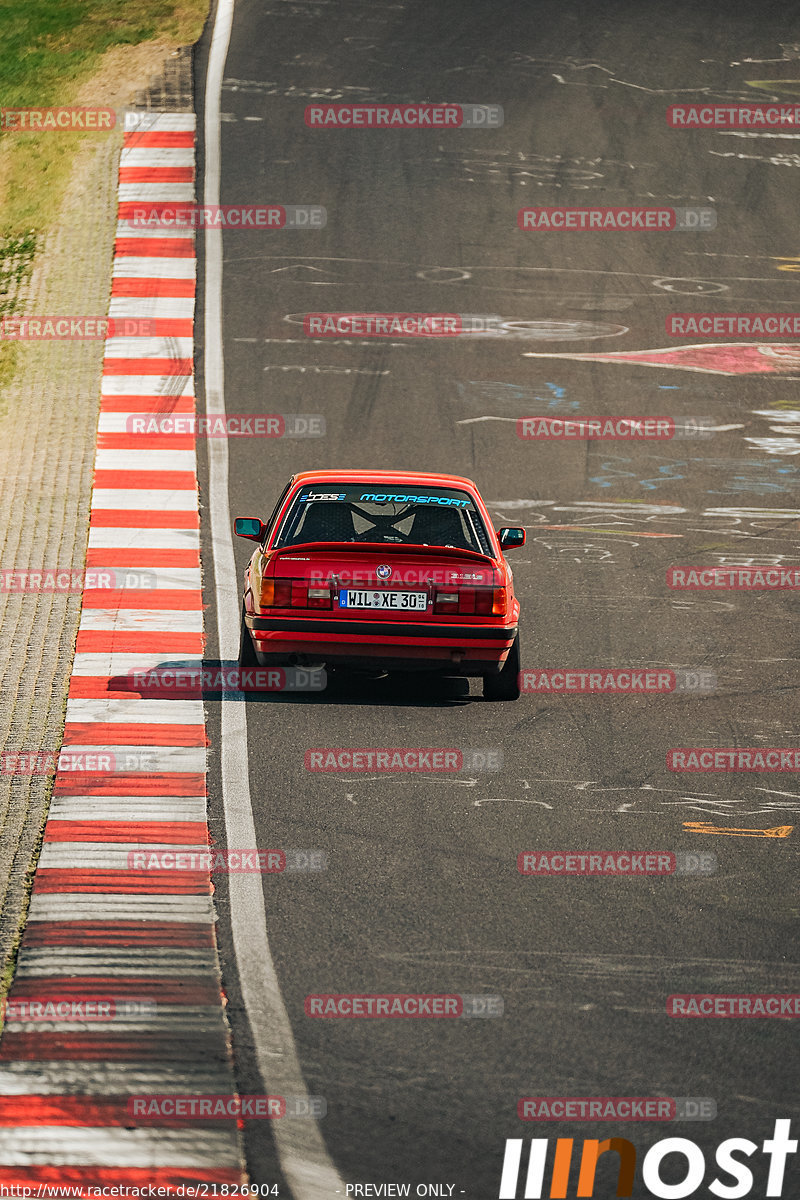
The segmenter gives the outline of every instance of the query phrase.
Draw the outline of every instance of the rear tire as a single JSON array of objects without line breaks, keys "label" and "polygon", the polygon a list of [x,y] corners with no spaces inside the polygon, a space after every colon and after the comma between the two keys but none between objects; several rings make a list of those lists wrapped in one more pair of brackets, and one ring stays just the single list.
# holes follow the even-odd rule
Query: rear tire
[{"label": "rear tire", "polygon": [[483,698],[490,701],[516,701],[520,696],[519,674],[520,670],[520,642],[518,634],[510,649],[505,663],[499,674],[483,675]]},{"label": "rear tire", "polygon": [[238,661],[239,666],[243,668],[249,668],[259,666],[250,632],[245,621],[245,610],[243,605],[242,609],[240,633],[240,641]]}]

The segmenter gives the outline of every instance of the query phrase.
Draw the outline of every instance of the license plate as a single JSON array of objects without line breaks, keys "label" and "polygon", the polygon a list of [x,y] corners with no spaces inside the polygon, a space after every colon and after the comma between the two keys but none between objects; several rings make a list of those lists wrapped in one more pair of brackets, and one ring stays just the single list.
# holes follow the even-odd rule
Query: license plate
[{"label": "license plate", "polygon": [[426,611],[427,607],[428,596],[427,592],[414,592],[374,590],[340,590],[339,595],[339,608],[375,609],[413,611]]}]

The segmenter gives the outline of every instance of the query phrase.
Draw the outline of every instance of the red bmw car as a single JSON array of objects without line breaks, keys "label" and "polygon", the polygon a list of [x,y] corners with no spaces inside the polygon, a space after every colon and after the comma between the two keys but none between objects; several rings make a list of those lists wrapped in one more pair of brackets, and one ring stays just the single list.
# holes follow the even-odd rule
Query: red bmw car
[{"label": "red bmw car", "polygon": [[458,476],[408,472],[330,470],[297,474],[290,479],[266,524],[258,518],[236,518],[235,533],[258,543],[245,571],[239,665],[347,668],[378,670],[419,670],[482,677],[484,698],[509,701],[519,697],[519,607],[504,552],[525,543],[525,531],[518,527],[495,530],[474,482]]}]

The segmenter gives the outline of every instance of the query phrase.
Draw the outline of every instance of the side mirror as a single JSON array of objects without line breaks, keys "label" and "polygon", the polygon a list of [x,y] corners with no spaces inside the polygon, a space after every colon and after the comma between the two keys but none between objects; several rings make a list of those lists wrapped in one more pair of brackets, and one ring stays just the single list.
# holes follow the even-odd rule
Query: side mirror
[{"label": "side mirror", "polygon": [[234,530],[236,535],[251,540],[259,542],[262,540],[267,528],[260,519],[243,517],[234,519]]},{"label": "side mirror", "polygon": [[523,546],[526,540],[526,532],[524,528],[518,527],[504,527],[497,531],[501,548],[505,550],[517,548]]}]

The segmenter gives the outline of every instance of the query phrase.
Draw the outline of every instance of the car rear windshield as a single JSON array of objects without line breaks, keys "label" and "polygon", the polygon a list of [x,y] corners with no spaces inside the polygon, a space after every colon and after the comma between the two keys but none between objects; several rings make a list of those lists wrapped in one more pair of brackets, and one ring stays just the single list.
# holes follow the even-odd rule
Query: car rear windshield
[{"label": "car rear windshield", "polygon": [[332,482],[301,489],[292,502],[274,544],[279,548],[310,542],[352,542],[440,546],[471,550],[485,554],[492,554],[485,526],[471,496],[462,490],[422,487],[411,490],[388,488],[384,490],[374,485],[342,485]]}]

